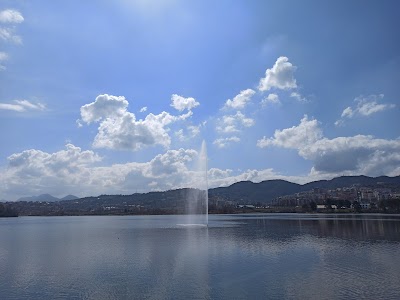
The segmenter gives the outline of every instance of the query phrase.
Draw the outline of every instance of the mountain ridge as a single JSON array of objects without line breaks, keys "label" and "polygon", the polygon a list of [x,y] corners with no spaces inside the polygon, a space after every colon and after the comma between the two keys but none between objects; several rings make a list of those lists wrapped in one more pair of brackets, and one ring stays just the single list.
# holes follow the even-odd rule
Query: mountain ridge
[{"label": "mountain ridge", "polygon": [[236,201],[269,203],[278,197],[311,190],[315,188],[330,189],[349,187],[355,184],[364,185],[376,185],[380,182],[387,184],[400,184],[400,176],[396,176],[392,177],[386,176],[371,177],[363,175],[359,175],[357,176],[342,176],[333,178],[329,180],[319,180],[303,184],[299,184],[280,179],[268,180],[257,183],[246,181],[237,182],[229,186],[210,189],[209,194],[213,196],[218,196],[230,199]]},{"label": "mountain ridge", "polygon": [[43,194],[36,196],[32,196],[22,197],[17,200],[17,201],[36,202],[53,202],[67,200],[75,200],[80,198],[70,194],[62,198],[58,198],[46,193],[47,194]]}]

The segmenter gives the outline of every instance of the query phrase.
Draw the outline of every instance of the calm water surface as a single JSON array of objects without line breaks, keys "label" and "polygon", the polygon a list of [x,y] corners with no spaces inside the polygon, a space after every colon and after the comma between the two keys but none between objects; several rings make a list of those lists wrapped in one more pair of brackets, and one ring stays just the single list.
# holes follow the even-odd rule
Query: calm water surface
[{"label": "calm water surface", "polygon": [[249,214],[243,215],[211,215],[209,228],[180,226],[186,220],[181,216],[121,216],[55,217],[25,217],[0,219],[0,299],[245,299],[400,299],[400,215],[353,215]]}]

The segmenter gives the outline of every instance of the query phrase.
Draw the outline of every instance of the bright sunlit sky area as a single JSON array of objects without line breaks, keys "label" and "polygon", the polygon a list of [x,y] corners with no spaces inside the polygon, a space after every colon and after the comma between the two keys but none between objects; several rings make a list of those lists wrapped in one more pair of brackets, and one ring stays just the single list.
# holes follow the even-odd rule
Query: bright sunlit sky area
[{"label": "bright sunlit sky area", "polygon": [[383,1],[222,1],[127,1],[49,1],[1,0],[0,9],[0,199],[16,200],[20,197],[49,193],[57,197],[72,194],[80,197],[103,194],[126,194],[193,186],[195,166],[202,142],[206,141],[208,153],[208,181],[210,187],[224,186],[243,180],[258,181],[280,179],[301,183],[344,175],[395,176],[400,175],[400,36],[399,1]]}]

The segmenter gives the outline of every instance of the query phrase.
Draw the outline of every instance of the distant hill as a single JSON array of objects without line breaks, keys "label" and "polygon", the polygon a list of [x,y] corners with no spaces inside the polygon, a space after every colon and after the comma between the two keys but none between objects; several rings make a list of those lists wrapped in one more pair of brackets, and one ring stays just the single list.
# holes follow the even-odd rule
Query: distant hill
[{"label": "distant hill", "polygon": [[17,201],[38,202],[38,201],[43,202],[53,202],[63,200],[75,200],[80,198],[73,195],[68,195],[60,199],[49,194],[42,194],[38,196],[23,197],[18,199]]},{"label": "distant hill", "polygon": [[309,190],[314,188],[333,189],[344,187],[349,187],[355,184],[358,184],[364,186],[373,185],[377,185],[378,183],[391,184],[400,184],[400,176],[392,177],[385,176],[375,177],[370,177],[361,175],[359,176],[343,176],[331,179],[332,180],[323,180],[311,182],[303,185],[303,190]]},{"label": "distant hill", "polygon": [[79,197],[72,195],[68,195],[60,199],[61,201],[68,200],[74,200],[79,199]]},{"label": "distant hill", "polygon": [[265,203],[269,203],[277,197],[288,195],[317,188],[328,189],[333,189],[345,187],[349,187],[356,184],[363,186],[371,186],[381,184],[395,184],[400,185],[400,176],[394,177],[380,176],[382,177],[354,176],[342,176],[328,180],[323,180],[311,182],[303,185],[293,183],[283,180],[269,180],[258,183],[254,183],[250,181],[244,181],[235,183],[230,186],[211,189],[209,191],[209,196],[220,196],[224,198],[245,203],[254,203],[258,202]]},{"label": "distant hill", "polygon": [[30,201],[37,202],[35,201],[50,202],[59,201],[59,199],[49,194],[42,194],[38,196],[25,197],[19,198],[18,201]]},{"label": "distant hill", "polygon": [[283,195],[296,193],[301,189],[301,185],[283,180],[269,180],[258,183],[254,183],[250,181],[244,181],[235,183],[230,186],[226,187],[221,187],[208,190],[210,196],[220,196],[224,198],[229,199],[233,201],[252,203],[259,202],[263,203],[272,201],[275,198]]}]

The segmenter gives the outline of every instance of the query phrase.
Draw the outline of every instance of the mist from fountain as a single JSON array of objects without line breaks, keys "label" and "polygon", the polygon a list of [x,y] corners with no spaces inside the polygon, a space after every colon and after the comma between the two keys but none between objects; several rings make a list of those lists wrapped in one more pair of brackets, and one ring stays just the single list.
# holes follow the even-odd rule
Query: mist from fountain
[{"label": "mist from fountain", "polygon": [[187,201],[186,212],[187,217],[186,220],[186,224],[180,224],[187,226],[208,226],[208,182],[207,177],[208,163],[206,143],[203,139],[197,162],[195,165],[193,186],[188,192],[186,196]]}]

